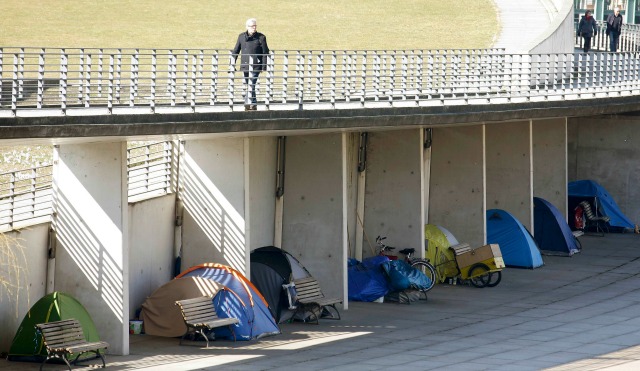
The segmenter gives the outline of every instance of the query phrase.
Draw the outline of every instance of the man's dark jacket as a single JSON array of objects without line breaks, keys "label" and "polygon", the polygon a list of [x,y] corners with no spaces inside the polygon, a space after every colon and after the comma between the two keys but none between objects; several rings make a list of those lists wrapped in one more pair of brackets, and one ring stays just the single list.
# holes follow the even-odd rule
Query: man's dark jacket
[{"label": "man's dark jacket", "polygon": [[610,14],[607,19],[607,31],[606,29],[607,36],[611,31],[615,31],[618,35],[619,33],[620,35],[622,26],[623,20],[623,19],[622,15],[615,16],[615,14]]},{"label": "man's dark jacket", "polygon": [[250,36],[247,32],[243,32],[239,36],[236,44],[232,52],[235,60],[241,52],[241,64],[240,69],[243,71],[249,71],[250,57],[253,58],[252,62],[252,67],[253,71],[262,71],[266,69],[267,56],[269,53],[266,37],[264,34],[257,32]]}]

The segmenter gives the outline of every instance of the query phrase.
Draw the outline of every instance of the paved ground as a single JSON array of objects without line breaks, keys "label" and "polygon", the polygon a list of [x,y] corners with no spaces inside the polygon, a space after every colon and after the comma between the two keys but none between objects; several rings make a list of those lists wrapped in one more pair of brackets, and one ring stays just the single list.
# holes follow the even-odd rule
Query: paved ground
[{"label": "paved ground", "polygon": [[492,47],[499,48],[504,48],[511,53],[526,52],[531,43],[539,37],[542,32],[546,29],[557,12],[551,0],[494,0],[498,13],[501,26],[501,31]]},{"label": "paved ground", "polygon": [[[131,335],[131,356],[108,356],[108,370],[144,369],[163,370],[278,370],[282,369],[327,370],[428,370],[432,369],[461,370],[640,370],[640,234],[610,234],[603,238],[586,236],[580,238],[584,247],[583,252],[572,257],[544,257],[545,266],[534,270],[505,269],[502,283],[496,287],[480,289],[464,286],[437,285],[430,293],[428,300],[407,305],[351,302],[341,321],[323,320],[319,326],[299,323],[281,325],[282,334],[257,341],[241,342],[216,341],[209,349],[177,345],[178,339]],[[0,370],[37,370],[37,364],[2,361]],[[58,364],[45,368],[51,370],[65,369]]]}]

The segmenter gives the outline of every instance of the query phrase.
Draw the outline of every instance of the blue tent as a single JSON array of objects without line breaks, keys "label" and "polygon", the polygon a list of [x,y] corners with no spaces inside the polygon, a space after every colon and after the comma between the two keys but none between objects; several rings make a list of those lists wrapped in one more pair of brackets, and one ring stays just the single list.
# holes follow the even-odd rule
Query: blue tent
[{"label": "blue tent", "polygon": [[491,209],[486,211],[487,219],[487,242],[490,244],[499,244],[506,267],[536,268],[543,265],[543,260],[534,240],[530,234],[522,224],[514,217],[509,213],[500,209]]},{"label": "blue tent", "polygon": [[[210,279],[224,286],[227,290],[219,290],[213,300],[218,316],[222,318],[235,317],[241,321],[234,329],[236,340],[249,340],[281,333],[269,309],[267,302],[261,294],[249,280],[236,270],[230,267],[218,264],[209,263],[192,267],[175,278],[188,277],[198,277]],[[233,338],[227,326],[214,329],[216,337],[227,338]]]},{"label": "blue tent", "polygon": [[627,217],[623,214],[613,198],[602,186],[595,181],[591,180],[579,180],[568,183],[569,209],[570,214],[577,204],[583,200],[593,200],[593,203],[599,215],[606,216],[610,218],[608,225],[612,227],[627,228],[634,228],[634,223]]},{"label": "blue tent", "polygon": [[570,256],[580,251],[578,244],[572,233],[571,229],[564,218],[556,207],[542,198],[534,197],[534,238],[542,253],[549,255],[559,255]]}]

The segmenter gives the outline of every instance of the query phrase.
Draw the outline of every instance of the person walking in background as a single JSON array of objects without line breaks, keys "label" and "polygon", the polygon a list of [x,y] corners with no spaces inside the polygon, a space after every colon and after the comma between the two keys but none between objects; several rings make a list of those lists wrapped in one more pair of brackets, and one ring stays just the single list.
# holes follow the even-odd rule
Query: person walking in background
[{"label": "person walking in background", "polygon": [[597,35],[597,26],[595,20],[592,16],[590,10],[587,10],[582,18],[579,23],[578,29],[578,33],[583,39],[583,48],[585,53],[588,53],[591,48],[591,39]]},{"label": "person walking in background", "polygon": [[619,6],[614,8],[614,13],[609,15],[607,18],[606,33],[609,37],[610,41],[610,51],[616,53],[623,22],[622,14],[620,16],[620,10]]},{"label": "person walking in background", "polygon": [[257,31],[257,22],[255,18],[251,18],[246,21],[246,31],[239,34],[236,44],[232,51],[234,65],[237,60],[238,55],[241,54],[240,70],[243,71],[245,88],[245,110],[257,110],[256,85],[260,72],[266,69],[266,63],[269,50],[265,35]]}]

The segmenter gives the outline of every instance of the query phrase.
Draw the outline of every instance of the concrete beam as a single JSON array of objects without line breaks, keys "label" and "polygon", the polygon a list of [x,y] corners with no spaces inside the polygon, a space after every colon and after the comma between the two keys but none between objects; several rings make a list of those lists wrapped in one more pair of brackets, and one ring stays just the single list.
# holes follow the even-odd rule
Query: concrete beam
[{"label": "concrete beam", "polygon": [[[401,128],[452,125],[473,123],[510,121],[547,118],[589,116],[638,111],[639,96],[532,102],[505,104],[447,105],[428,107],[380,108],[327,110],[264,111],[214,113],[136,114],[85,116],[25,117],[0,118],[0,139],[19,139],[54,138],[57,142],[62,138],[97,137],[112,137],[129,138],[137,136],[160,136],[174,138],[192,134],[239,133],[249,134],[259,132],[263,135],[284,135],[312,131],[334,132],[338,129],[359,131],[383,128]],[[22,142],[15,141],[16,146]]]}]

